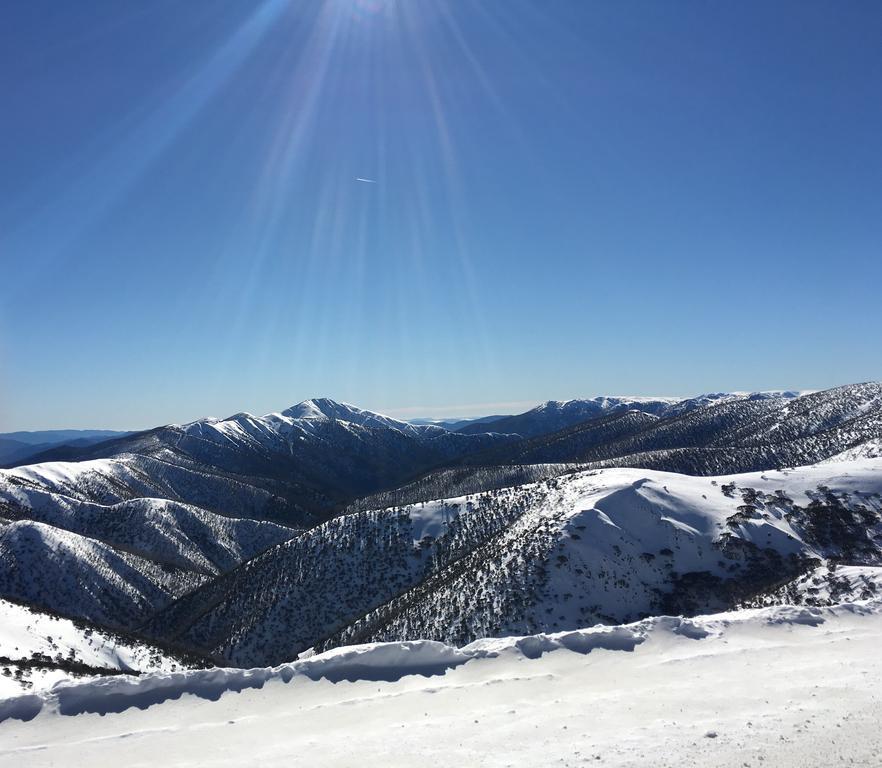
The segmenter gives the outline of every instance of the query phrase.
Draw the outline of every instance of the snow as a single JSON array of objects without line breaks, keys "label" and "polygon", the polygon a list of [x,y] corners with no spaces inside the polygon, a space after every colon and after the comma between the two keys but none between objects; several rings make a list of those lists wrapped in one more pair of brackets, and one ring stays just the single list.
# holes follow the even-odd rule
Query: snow
[{"label": "snow", "polygon": [[49,657],[53,662],[58,657],[94,668],[115,671],[173,670],[180,668],[180,664],[149,646],[128,641],[105,630],[91,628],[87,625],[37,611],[25,606],[0,599],[0,656],[5,660],[2,666],[11,671],[21,669],[20,679],[5,674],[0,675],[0,698],[13,697],[29,687],[38,690],[47,689],[59,681],[70,681],[70,674],[51,662],[39,666],[21,665],[15,662],[32,661],[35,654]]},{"label": "snow", "polygon": [[[78,616],[115,627],[135,629],[153,612],[214,575],[228,571],[270,547],[296,535],[298,531],[265,522],[221,516],[195,506],[157,498],[135,498],[119,502],[113,479],[121,475],[108,473],[103,480],[92,473],[87,480],[100,498],[107,486],[110,504],[86,501],[55,491],[58,483],[66,490],[75,464],[36,465],[0,473],[0,565],[0,595],[69,616]],[[30,485],[27,478],[43,475],[50,489]]]},{"label": "snow", "polygon": [[865,565],[877,564],[873,539],[832,542],[820,537],[805,513],[783,498],[806,501],[823,496],[818,485],[838,494],[854,490],[847,504],[877,510],[882,500],[882,459],[775,472],[701,478],[641,469],[590,470],[488,492],[343,515],[314,528],[238,568],[216,589],[211,585],[191,591],[151,618],[150,631],[158,638],[173,625],[180,641],[201,653],[244,667],[279,664],[314,646],[318,650],[353,643],[421,638],[462,645],[476,638],[572,630],[599,622],[617,624],[664,612],[704,612],[722,609],[777,587],[800,573],[799,558],[839,558],[843,546],[857,546]]},{"label": "snow", "polygon": [[878,647],[882,618],[878,601],[863,601],[826,608],[776,607],[686,619],[662,617],[616,627],[597,627],[574,632],[480,641],[461,649],[422,641],[349,647],[272,669],[199,671],[56,685],[52,690],[0,704],[6,715],[31,716],[29,723],[10,718],[0,725],[0,765],[153,765],[160,754],[165,763],[207,766],[258,765],[460,766],[585,765],[721,766],[770,765],[784,768],[840,764],[877,765],[882,697],[878,684],[882,670]]},{"label": "snow", "polygon": [[344,427],[351,424],[357,427],[390,429],[413,436],[437,436],[448,434],[446,429],[432,425],[415,425],[327,398],[316,398],[303,401],[281,412],[273,412],[259,417],[246,412],[239,413],[224,419],[202,419],[186,424],[181,428],[189,435],[216,441],[228,441],[233,445],[238,441],[251,441],[258,445],[269,446],[282,437],[316,435],[323,425],[333,421]]},{"label": "snow", "polygon": [[[726,579],[728,564],[715,545],[727,532],[761,547],[771,547],[785,556],[791,553],[823,558],[826,554],[808,542],[797,520],[790,521],[785,508],[768,501],[763,512],[732,526],[730,520],[744,503],[742,491],[749,488],[773,497],[779,489],[797,504],[808,505],[821,486],[862,499],[882,491],[882,459],[866,460],[780,471],[746,473],[715,477],[697,477],[640,469],[610,469],[575,473],[558,479],[558,487],[545,507],[530,512],[556,522],[558,543],[550,559],[558,561],[532,615],[533,620],[559,627],[578,626],[588,613],[625,620],[639,613],[651,613],[657,592],[669,589],[671,568],[678,573],[706,572]],[[734,484],[734,490],[727,496],[721,489]]]},{"label": "snow", "polygon": [[316,419],[325,420],[327,417],[313,398],[302,402],[285,410],[281,415],[291,419]]},{"label": "snow", "polygon": [[[791,500],[800,505],[810,504],[818,486],[823,485],[834,491],[852,494],[875,493],[882,491],[882,460],[872,458],[837,462],[835,466],[820,464],[788,469],[705,477],[642,469],[608,469],[572,474],[574,489],[587,488],[588,492],[576,500],[574,508],[589,508],[597,504],[614,518],[613,514],[625,516],[632,521],[642,508],[649,506],[664,511],[662,517],[678,527],[705,535],[712,534],[742,502],[738,496],[735,501],[721,493],[721,486],[734,483],[736,489],[749,488],[771,495],[782,489]],[[791,533],[786,521],[776,518],[771,524]]]},{"label": "snow", "polygon": [[779,604],[783,602],[811,606],[836,604],[844,599],[870,599],[877,596],[882,596],[882,567],[828,564],[809,571],[775,592],[755,600],[753,604]]},{"label": "snow", "polygon": [[466,496],[456,498],[432,501],[424,504],[416,504],[406,507],[407,512],[410,519],[413,542],[417,544],[425,537],[429,536],[436,539],[445,534],[450,521],[457,517],[466,506],[468,502]]},{"label": "snow", "polygon": [[[334,401],[327,398],[318,398],[304,401],[282,412],[279,416],[294,422],[315,420],[322,421],[334,420],[351,423],[361,426],[378,426],[390,428],[410,433],[417,431],[415,427],[407,422],[396,420],[381,414],[359,408],[347,403]],[[270,418],[265,415],[264,420]]]},{"label": "snow", "polygon": [[79,462],[47,462],[23,466],[4,474],[20,477],[31,482],[43,484],[49,487],[58,486],[64,486],[75,483],[81,479],[84,474],[92,472],[107,472],[113,464],[113,460],[105,459],[97,459]]}]

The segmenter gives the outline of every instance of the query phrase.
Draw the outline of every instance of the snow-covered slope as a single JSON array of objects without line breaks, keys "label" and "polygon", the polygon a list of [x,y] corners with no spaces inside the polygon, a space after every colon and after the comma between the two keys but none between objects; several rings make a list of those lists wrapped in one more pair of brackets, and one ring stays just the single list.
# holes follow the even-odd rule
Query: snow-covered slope
[{"label": "snow-covered slope", "polygon": [[157,760],[206,766],[234,765],[489,766],[536,765],[688,766],[822,768],[839,763],[872,766],[878,763],[882,662],[877,648],[882,625],[877,601],[822,608],[775,607],[687,619],[657,618],[626,625],[479,642],[461,649],[424,641],[344,648],[273,669],[197,671],[57,685],[52,691],[0,703],[0,764],[22,768],[46,764],[104,766],[153,764]]},{"label": "snow-covered slope", "polygon": [[0,699],[17,695],[24,691],[48,689],[56,682],[73,678],[120,674],[136,674],[153,671],[168,672],[184,669],[193,661],[180,658],[149,644],[83,623],[40,612],[26,606],[0,599]]},{"label": "snow-covered slope", "polygon": [[688,612],[724,608],[778,588],[820,561],[870,565],[882,562],[880,511],[882,507],[882,460],[868,460],[787,471],[704,478],[632,469],[585,471],[530,484],[448,499],[345,515],[286,542],[181,598],[152,618],[146,631],[243,666],[277,663],[315,645],[324,648],[376,640],[426,638],[461,644],[479,637],[573,628],[599,621],[615,623],[659,612]]},{"label": "snow-covered slope", "polygon": [[[204,465],[198,466],[171,450],[159,449],[153,454],[123,453],[112,457],[71,462],[56,461],[28,465],[9,470],[0,470],[0,488],[6,497],[12,485],[66,496],[77,500],[107,505],[140,498],[164,499],[204,508],[219,515],[269,519],[293,512],[278,486],[261,480],[237,477]],[[133,436],[132,441],[141,440]]]},{"label": "snow-covered slope", "polygon": [[864,458],[875,458],[882,457],[882,438],[868,440],[853,447],[824,460],[823,463],[834,463],[844,461],[852,461]]},{"label": "snow-covered slope", "polygon": [[40,465],[0,474],[0,596],[22,601],[68,616],[84,618],[118,629],[130,629],[176,598],[214,576],[230,570],[273,545],[295,536],[298,532],[272,523],[228,518],[192,506],[159,499],[140,498],[103,505],[44,490],[38,483],[27,482],[32,478],[51,478],[52,486],[64,488],[94,474],[91,465]]},{"label": "snow-covered slope", "polygon": [[835,472],[812,466],[791,471],[702,478],[637,470],[612,470],[578,473],[551,481],[542,501],[526,503],[527,510],[497,535],[461,558],[438,568],[410,591],[358,619],[322,645],[407,637],[427,637],[448,642],[465,642],[477,637],[572,628],[596,621],[614,623],[661,612],[692,613],[731,606],[781,585],[803,571],[813,560],[870,564],[882,564],[882,461],[840,465]]},{"label": "snow-covered slope", "polygon": [[149,614],[204,582],[207,575],[164,565],[114,548],[102,542],[30,520],[19,520],[0,526],[0,595],[68,616],[79,617],[114,628],[130,628]]},{"label": "snow-covered slope", "polygon": [[[5,483],[0,475],[0,515],[8,519],[28,519],[104,542],[113,547],[168,565],[213,575],[232,568],[271,546],[294,536],[296,531],[273,523],[225,517],[194,506],[163,499],[141,498],[104,505],[15,483]],[[21,473],[43,471],[59,465],[37,465],[23,469]]]}]

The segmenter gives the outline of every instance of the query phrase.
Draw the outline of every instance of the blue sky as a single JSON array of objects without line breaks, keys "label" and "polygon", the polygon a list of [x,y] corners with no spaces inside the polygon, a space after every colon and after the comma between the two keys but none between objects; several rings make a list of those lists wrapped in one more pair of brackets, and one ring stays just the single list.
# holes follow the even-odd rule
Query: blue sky
[{"label": "blue sky", "polygon": [[601,394],[687,394],[728,389],[815,388],[882,377],[882,4],[875,2],[442,2],[391,0],[153,2],[14,0],[0,7],[0,428],[136,428],[246,410],[263,414],[312,396],[327,396],[403,416],[518,411],[535,401]]}]

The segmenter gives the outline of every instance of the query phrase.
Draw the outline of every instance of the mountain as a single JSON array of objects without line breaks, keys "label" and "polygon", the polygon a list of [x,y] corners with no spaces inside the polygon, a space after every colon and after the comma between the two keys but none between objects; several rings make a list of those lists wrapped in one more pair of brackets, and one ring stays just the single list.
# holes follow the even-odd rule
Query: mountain
[{"label": "mountain", "polygon": [[155,498],[112,499],[105,503],[85,501],[61,491],[78,485],[84,494],[96,475],[87,462],[83,465],[38,465],[0,473],[0,596],[20,602],[25,602],[62,615],[90,620],[115,629],[127,629],[139,624],[157,610],[207,580],[232,569],[271,546],[295,536],[298,531],[267,522],[228,518],[191,505]]},{"label": "mountain", "polygon": [[[563,401],[548,401],[522,414],[504,417],[489,417],[487,423],[492,423],[492,431],[519,435],[524,438],[533,438],[557,432],[595,419],[629,412],[638,412],[662,418],[674,417],[713,405],[736,401],[756,401],[768,399],[794,399],[802,393],[794,391],[769,391],[763,392],[709,393],[685,399],[673,398],[629,397],[601,397]],[[465,434],[481,433],[484,422],[476,420],[459,426],[453,425],[449,427]]]},{"label": "mountain", "polygon": [[512,464],[562,462],[578,462],[598,467],[621,466],[642,467],[697,475],[748,471],[811,464],[870,441],[882,438],[882,384],[870,382],[796,396],[792,393],[761,393],[757,395],[713,395],[678,403],[657,416],[632,409],[619,410],[560,431],[495,447],[466,459],[467,464]]},{"label": "mountain", "polygon": [[[657,415],[664,412],[681,401],[673,398],[640,398],[598,397],[586,400],[548,401],[524,413],[518,415],[495,418],[490,422],[493,432],[513,434],[528,438],[557,431],[605,415],[631,410]],[[478,434],[486,430],[484,422],[469,422],[457,430],[463,434]]]},{"label": "mountain", "polygon": [[80,536],[58,528],[27,520],[17,520],[0,526],[0,595],[70,617],[82,618],[111,628],[122,629],[131,626],[141,617],[195,588],[207,578],[204,574],[162,566],[146,558],[122,551],[100,541]]},{"label": "mountain", "polygon": [[200,586],[156,613],[140,632],[238,666],[273,665],[313,647],[318,650],[357,643],[422,637],[460,645],[480,637],[566,630],[597,623],[617,623],[656,613],[693,613],[729,608],[777,589],[823,563],[850,565],[882,565],[882,461],[869,459],[861,462],[708,478],[634,469],[587,470],[535,483],[429,502],[354,513],[339,517],[276,546],[234,570]]},{"label": "mountain", "polygon": [[[197,507],[163,499],[139,498],[108,504],[87,502],[55,492],[49,492],[20,482],[26,471],[0,476],[0,515],[8,521],[21,520],[37,522],[105,543],[119,550],[147,558],[161,564],[213,575],[232,568],[270,546],[295,535],[297,531],[276,524],[221,516]],[[52,465],[35,465],[42,469]]]},{"label": "mountain", "polygon": [[59,430],[23,431],[0,433],[0,440],[12,440],[29,446],[41,446],[78,443],[84,444],[87,440],[94,443],[123,436],[132,433],[123,431],[111,430],[61,429]]},{"label": "mountain", "polygon": [[637,410],[621,410],[615,409],[612,413],[596,417],[558,431],[495,446],[481,453],[464,459],[463,463],[473,465],[496,465],[571,462],[582,462],[596,448],[615,443],[621,439],[641,432],[658,424],[660,417]]},{"label": "mountain", "polygon": [[[880,384],[864,384],[799,396],[795,393],[711,394],[685,400],[606,398],[546,403],[524,414],[491,421],[493,433],[470,433],[488,427],[476,422],[455,433],[436,425],[408,423],[327,399],[310,399],[279,413],[258,417],[243,412],[225,419],[204,419],[181,426],[170,425],[76,449],[67,447],[37,456],[53,469],[50,473],[31,472],[44,488],[103,505],[143,497],[168,499],[233,517],[273,520],[292,527],[310,527],[338,512],[358,498],[392,490],[444,467],[546,463],[590,463],[597,466],[639,466],[697,474],[742,471],[812,463],[879,436]],[[553,432],[558,424],[578,422]],[[77,462],[58,462],[59,455]]]},{"label": "mountain", "polygon": [[582,422],[530,437],[504,433],[464,434],[433,425],[408,423],[327,399],[315,399],[260,417],[245,413],[160,427],[77,449],[77,461],[48,461],[0,471],[0,597],[231,664],[276,664],[301,652],[357,642],[422,637],[461,644],[475,638],[627,621],[660,612],[691,613],[802,593],[794,584],[819,563],[859,567],[878,565],[879,509],[878,445],[882,439],[882,384],[866,383],[810,393],[718,393],[677,401],[610,398],[545,404],[520,423],[535,431],[577,416]]},{"label": "mountain", "polygon": [[279,413],[259,417],[243,412],[225,419],[204,419],[184,425],[169,425],[85,448],[76,453],[77,463],[60,463],[51,451],[38,457],[52,471],[22,468],[45,487],[88,501],[113,503],[143,496],[167,499],[202,507],[218,514],[276,521],[296,528],[316,524],[359,496],[395,487],[432,468],[515,438],[499,435],[460,435],[432,425],[414,425],[327,399],[308,400]]},{"label": "mountain", "polygon": [[29,457],[50,447],[50,445],[45,446],[41,446],[34,450],[34,447],[23,442],[4,438],[0,438],[0,465],[9,465],[17,463],[18,460],[25,462]]}]

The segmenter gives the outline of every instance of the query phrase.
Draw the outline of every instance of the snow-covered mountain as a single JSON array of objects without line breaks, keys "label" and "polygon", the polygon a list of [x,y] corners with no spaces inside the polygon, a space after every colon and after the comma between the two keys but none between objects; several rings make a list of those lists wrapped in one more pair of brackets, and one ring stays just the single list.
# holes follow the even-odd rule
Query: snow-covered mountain
[{"label": "snow-covered mountain", "polygon": [[[307,400],[284,411],[258,417],[243,412],[225,419],[204,419],[184,425],[170,425],[80,450],[77,463],[50,462],[16,470],[25,481],[85,501],[110,504],[142,497],[160,498],[196,506],[227,516],[272,520],[297,528],[318,524],[360,497],[390,491],[443,467],[590,462],[593,466],[639,466],[701,475],[802,465],[825,459],[871,440],[882,439],[882,384],[868,383],[797,396],[798,392],[715,394],[682,400],[608,398],[547,403],[522,415],[492,422],[493,433],[452,432],[436,425],[415,425],[327,399]],[[532,437],[503,433],[516,427]],[[468,429],[488,429],[477,422]]]},{"label": "snow-covered mountain", "polygon": [[103,504],[64,494],[94,495],[94,479],[106,480],[92,465],[102,468],[107,462],[100,460],[78,464],[43,464],[0,473],[0,595],[69,616],[91,620],[116,629],[132,628],[174,599],[220,573],[226,572],[275,544],[295,536],[298,531],[271,523],[222,516],[194,506],[156,498],[136,498],[120,502],[114,495]]},{"label": "snow-covered mountain", "polygon": [[730,392],[708,393],[684,399],[667,397],[618,397],[602,396],[588,399],[554,400],[547,401],[524,413],[505,417],[491,417],[491,421],[485,425],[478,420],[451,427],[463,433],[474,434],[489,430],[494,432],[513,433],[525,438],[531,438],[553,433],[595,419],[631,412],[637,412],[663,418],[681,416],[694,410],[728,402],[743,401],[755,401],[768,399],[785,400],[796,398],[802,393],[795,391],[765,391],[761,392]]},{"label": "snow-covered mountain", "polygon": [[436,424],[418,424],[397,420],[381,414],[361,409],[349,404],[337,402],[327,398],[318,398],[304,401],[278,414],[272,414],[263,418],[276,423],[284,423],[292,427],[297,422],[316,422],[339,421],[366,427],[380,427],[392,429],[413,435],[440,434]]},{"label": "snow-covered mountain", "polygon": [[882,465],[878,459],[786,471],[702,478],[636,469],[588,470],[536,483],[424,503],[356,513],[334,519],[268,551],[235,570],[196,589],[156,614],[143,631],[240,666],[277,663],[310,648],[419,637],[460,644],[482,637],[570,629],[599,622],[616,623],[662,612],[689,613],[730,607],[778,588],[822,563],[877,565],[882,563]]},{"label": "snow-covered mountain", "polygon": [[475,464],[513,464],[559,462],[582,462],[597,466],[634,466],[695,474],[719,474],[811,464],[873,440],[882,439],[882,384],[876,382],[847,386],[797,396],[793,393],[763,393],[751,395],[719,395],[682,402],[659,416],[632,409],[616,411],[560,431],[490,449],[465,461]]},{"label": "snow-covered mountain", "polygon": [[146,557],[158,563],[213,575],[232,568],[272,545],[295,535],[296,531],[272,523],[221,516],[197,507],[163,499],[140,498],[103,505],[9,481],[33,475],[34,470],[50,472],[53,465],[38,465],[7,476],[0,486],[0,514],[8,520],[27,520],[41,523],[102,542],[131,554]]},{"label": "snow-covered mountain", "polygon": [[680,403],[687,402],[676,398],[651,398],[598,397],[591,399],[575,399],[564,401],[547,401],[524,413],[512,416],[496,418],[486,424],[482,422],[470,422],[459,428],[459,432],[465,434],[476,434],[489,430],[494,432],[515,434],[527,438],[550,433],[603,416],[626,411],[635,411],[655,415],[662,414]]},{"label": "snow-covered mountain", "polygon": [[[204,419],[183,425],[168,425],[81,450],[77,463],[51,461],[18,469],[1,477],[20,476],[49,490],[104,504],[148,496],[199,506],[222,515],[272,520],[296,527],[314,525],[359,496],[396,487],[427,470],[515,438],[501,435],[460,435],[432,425],[414,425],[326,399],[308,400],[284,411],[263,416],[240,413],[225,419]],[[51,452],[41,458],[53,459]]]}]

